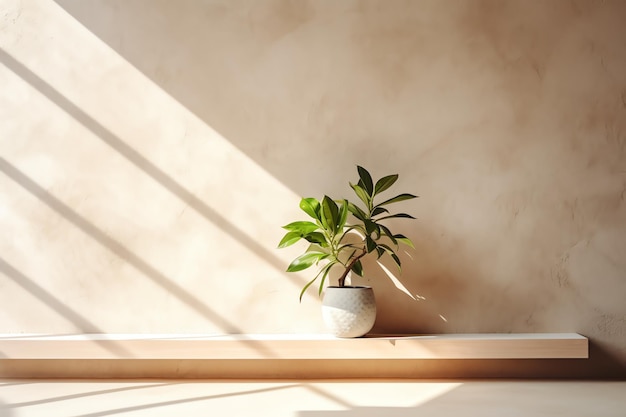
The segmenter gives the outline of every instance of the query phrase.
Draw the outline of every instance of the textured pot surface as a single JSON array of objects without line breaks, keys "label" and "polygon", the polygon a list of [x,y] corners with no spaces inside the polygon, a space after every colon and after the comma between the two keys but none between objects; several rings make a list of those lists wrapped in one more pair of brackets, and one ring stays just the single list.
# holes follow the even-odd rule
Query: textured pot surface
[{"label": "textured pot surface", "polygon": [[376,304],[373,289],[370,287],[327,287],[322,304],[322,314],[325,324],[334,336],[345,338],[359,337],[368,333],[374,325],[376,314]]}]

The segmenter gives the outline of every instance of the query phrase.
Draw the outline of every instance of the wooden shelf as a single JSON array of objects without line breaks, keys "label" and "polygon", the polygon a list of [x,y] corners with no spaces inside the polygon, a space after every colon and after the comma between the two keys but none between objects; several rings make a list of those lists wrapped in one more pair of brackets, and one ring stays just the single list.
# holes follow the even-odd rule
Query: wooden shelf
[{"label": "wooden shelf", "polygon": [[372,335],[364,338],[350,339],[339,339],[328,335],[310,334],[281,335],[277,334],[204,335],[196,334],[82,334],[74,335],[0,335],[0,361],[18,359],[74,360],[129,359],[190,360],[254,360],[271,359],[306,360],[359,359],[364,360],[395,359],[525,359],[588,358],[588,338],[575,333],[533,333],[529,334],[451,334],[429,335]]}]

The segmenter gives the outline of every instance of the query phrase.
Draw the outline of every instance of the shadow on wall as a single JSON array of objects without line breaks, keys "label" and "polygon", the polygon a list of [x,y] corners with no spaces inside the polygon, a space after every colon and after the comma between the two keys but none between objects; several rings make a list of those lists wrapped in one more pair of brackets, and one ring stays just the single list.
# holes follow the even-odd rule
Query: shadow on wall
[{"label": "shadow on wall", "polygon": [[[3,158],[0,158],[0,171],[75,226],[87,234],[105,248],[124,260],[159,286],[163,288],[200,314],[206,319],[220,327],[225,333],[243,333],[237,326],[209,307],[205,303],[118,242],[99,229],[76,212],[33,181]],[[92,332],[97,329],[89,322],[47,293],[2,259],[0,263],[0,269],[25,289],[78,326],[83,331]],[[251,346],[270,358],[276,356],[273,352],[257,342],[250,340]],[[129,354],[126,352],[115,352],[122,354]]]},{"label": "shadow on wall", "polygon": [[[201,301],[133,253],[125,247],[88,221],[71,208],[48,192],[3,158],[0,158],[0,171],[14,181],[68,221],[77,227],[95,240],[101,245],[121,258],[158,284],[196,310],[209,320],[217,324],[227,332],[238,333],[238,329],[214,312]],[[12,268],[8,270],[8,264],[3,262],[2,266],[15,276],[15,272]],[[81,329],[89,332],[94,328]]]},{"label": "shadow on wall", "polygon": [[[169,2],[133,1],[83,2],[71,0],[55,0],[61,7],[139,70],[280,181],[298,194],[309,193],[316,195],[336,185],[336,175],[346,179],[357,163],[368,167],[407,172],[414,162],[413,154],[406,151],[407,142],[415,142],[419,114],[394,113],[395,101],[377,80],[354,73],[356,68],[366,72],[373,65],[352,53],[360,24],[373,23],[355,21],[360,4],[327,4],[318,11],[312,2],[274,1],[250,2]],[[392,124],[409,124],[396,134],[390,130]],[[303,161],[315,170],[316,183],[312,183],[310,169],[303,169]],[[389,119],[402,117],[402,123]],[[386,81],[395,82],[391,74]]]},{"label": "shadow on wall", "polygon": [[[92,333],[103,333],[101,329],[61,301],[36,283],[36,281],[26,276],[0,257],[0,272],[7,276],[11,280],[45,305],[70,322],[81,332]],[[133,354],[123,347],[112,344],[102,344],[98,341],[95,341],[108,350],[119,357],[133,358]],[[0,351],[0,358],[4,357]]]},{"label": "shadow on wall", "polygon": [[[51,86],[3,50],[0,48],[0,61],[7,67],[71,116],[109,146],[187,205],[213,224],[217,226],[252,252],[279,270],[283,270],[284,266],[280,260],[266,248],[251,239],[241,230],[176,181],[170,176],[139,153],[61,94]],[[289,279],[296,280],[294,276]],[[8,162],[2,162],[7,166]]]},{"label": "shadow on wall", "polygon": [[[498,247],[499,243],[481,241],[478,232],[489,237],[492,226],[483,214],[476,223],[445,239],[438,235],[437,226],[455,230],[454,222],[472,223],[471,210],[482,211],[494,204],[479,198],[496,198],[509,186],[495,177],[527,176],[523,169],[509,166],[488,170],[485,165],[511,165],[509,148],[528,141],[511,133],[520,126],[499,126],[512,140],[495,144],[479,136],[484,132],[495,137],[492,124],[476,125],[474,118],[492,120],[510,115],[489,112],[512,106],[527,113],[536,106],[519,87],[515,76],[526,76],[524,59],[518,69],[503,50],[507,46],[516,47],[515,53],[540,53],[524,46],[534,38],[523,33],[517,43],[514,30],[502,30],[502,17],[513,17],[516,7],[477,2],[453,12],[444,7],[429,8],[421,2],[390,2],[389,8],[352,1],[335,4],[273,0],[258,2],[206,2],[98,1],[56,0],[57,4],[120,55],[296,194],[316,195],[337,188],[336,178],[351,178],[355,162],[382,173],[398,172],[408,191],[421,195],[420,180],[433,194],[425,198],[433,217],[408,225],[407,236],[419,240],[414,262],[407,262],[401,281],[416,299],[406,296],[385,280],[369,283],[379,288],[378,297],[396,301],[386,303],[394,313],[381,316],[377,328],[389,331],[487,331],[544,330],[535,320],[553,301],[554,291],[549,282],[525,284],[505,276],[506,268],[485,270],[493,255],[464,250],[471,246]],[[447,211],[466,218],[444,219],[440,205],[459,206],[468,201],[468,214],[456,208]],[[552,34],[552,23],[533,19],[539,7],[522,20]],[[535,249],[535,243],[520,242],[512,258],[522,264],[526,258],[524,250]],[[441,65],[465,68],[469,71],[432,77]],[[460,53],[458,63],[437,60],[443,50]],[[483,183],[476,197],[472,195],[477,184],[463,183],[463,174]],[[511,274],[534,275],[533,265],[522,265]],[[479,87],[465,91],[467,81],[458,79],[475,75]],[[485,103],[484,113],[471,113],[482,100],[493,100],[501,104]],[[556,15],[561,7],[569,11],[572,5],[560,3],[548,11]],[[477,77],[475,65],[495,78]],[[543,88],[532,68],[533,89]],[[444,32],[459,22],[465,23],[451,35]],[[303,161],[321,177],[311,180],[311,169],[303,169]],[[398,325],[392,317],[415,317]],[[450,156],[449,142],[459,143]],[[447,173],[470,164],[467,171]],[[450,157],[458,158],[460,165],[449,164]],[[431,16],[434,22],[423,22],[423,15]],[[510,45],[497,39],[504,33]],[[429,179],[428,167],[438,170]],[[272,263],[282,272],[286,265]],[[506,84],[500,92],[493,84]],[[445,187],[458,199],[441,191]]]},{"label": "shadow on wall", "polygon": [[[592,165],[594,156],[577,135],[577,127],[568,131],[559,122],[573,126],[595,116],[590,108],[577,104],[568,108],[561,99],[576,103],[597,100],[609,102],[601,90],[591,100],[577,90],[586,79],[593,88],[599,75],[607,77],[607,68],[620,69],[608,52],[589,53],[588,59],[577,50],[550,60],[564,34],[550,19],[534,19],[547,8],[527,6],[525,2],[472,2],[480,7],[452,11],[437,7],[432,18],[447,16],[440,25],[420,21],[422,2],[377,9],[375,3],[341,3],[317,9],[315,2],[126,2],[122,0],[81,2],[76,0],[55,0],[58,5],[189,110],[217,131],[274,177],[301,196],[303,193],[314,195],[337,186],[335,178],[350,178],[355,162],[373,169],[398,173],[412,185],[407,191],[421,193],[419,181],[429,184],[433,221],[417,225],[407,233],[411,238],[421,235],[415,264],[406,268],[401,280],[416,300],[397,291],[386,279],[377,283],[381,299],[398,300],[384,303],[395,311],[381,316],[377,326],[384,331],[549,331],[555,327],[595,332],[608,340],[623,340],[623,333],[602,330],[602,311],[591,311],[594,305],[572,320],[563,317],[549,322],[552,305],[571,295],[554,287],[548,275],[552,260],[540,256],[527,263],[524,247],[542,251],[535,243],[553,233],[572,234],[577,228],[597,230],[605,210],[590,206],[582,227],[572,213],[572,223],[560,222],[562,212],[550,209],[578,195],[580,183],[554,197],[560,184],[569,187],[578,181],[587,187],[589,200],[596,200],[598,187],[616,176],[599,170],[597,185],[578,160]],[[489,213],[476,216],[485,222],[477,221],[458,207],[466,203],[477,212],[488,208],[501,195],[514,188],[508,197],[515,206],[515,189],[530,190],[520,204],[534,204],[536,198],[547,200],[522,220],[535,226],[522,225],[525,240],[512,245],[515,262],[486,271],[483,268],[494,257],[484,251],[459,251],[480,233],[494,241],[480,244],[484,249],[498,249],[499,238],[512,229],[499,225],[491,237]],[[157,169],[105,134],[100,137],[192,207],[196,201]],[[561,7],[569,13],[565,21],[571,31],[585,13],[569,16],[577,6],[567,1],[550,8],[546,16],[560,16]],[[587,135],[590,145],[601,130],[619,129],[619,123],[601,117]],[[454,221],[472,223],[447,241],[434,232],[440,225],[455,229]],[[458,62],[437,61],[443,47],[458,48]],[[560,256],[567,250],[566,236],[544,246]],[[562,183],[537,186],[552,174],[572,176]],[[524,19],[513,19],[517,26],[505,24],[503,17],[513,18],[516,10],[524,10]],[[461,72],[450,70],[447,77],[432,76],[443,67],[463,67]],[[606,34],[598,35],[598,44],[584,40],[587,49],[599,50]],[[220,225],[223,221],[196,204],[198,212]],[[546,130],[557,129],[564,132],[555,142],[546,137]],[[582,70],[563,82],[573,63],[580,62]],[[285,266],[271,260],[263,249],[252,248],[282,271]],[[546,89],[548,63],[554,64],[552,84]],[[313,183],[303,160],[321,176]],[[538,167],[562,163],[563,172]],[[546,105],[565,110],[543,115]],[[551,39],[537,51],[534,42],[542,44],[544,34]],[[445,32],[459,20],[467,26]],[[483,112],[473,113],[477,101],[485,106]],[[510,268],[517,268],[515,279],[505,276]],[[557,224],[547,231],[537,230],[553,221]],[[522,24],[538,29],[531,37]],[[398,325],[393,317],[412,317]],[[569,307],[566,304],[557,313],[567,316]],[[476,78],[477,88],[463,89]],[[588,322],[581,316],[588,313],[596,322]],[[611,157],[620,153],[605,145]],[[597,59],[595,68],[582,65]],[[618,50],[614,45],[605,45],[611,53]],[[441,219],[451,212],[460,217]],[[446,203],[454,209],[438,211]],[[492,136],[484,140],[480,137],[485,131]],[[459,192],[460,197],[450,197],[445,194]],[[575,42],[565,46],[584,48]],[[616,317],[624,311],[615,306]],[[554,116],[554,125],[544,119]]]},{"label": "shadow on wall", "polygon": [[[411,266],[398,278],[407,291],[399,291],[393,281],[382,275],[378,279],[364,282],[375,288],[376,296],[391,301],[378,313],[375,331],[379,333],[467,333],[522,332],[542,329],[534,329],[530,319],[533,313],[534,304],[510,289],[510,284],[482,279],[482,277],[493,273],[477,262],[463,248],[479,246],[480,242],[464,241],[452,237],[440,239],[431,234],[428,227],[418,226],[417,237],[415,241],[416,249],[404,255]],[[398,316],[404,321],[397,321]]]},{"label": "shadow on wall", "polygon": [[[421,151],[429,152],[429,138],[423,144],[414,138],[423,130],[424,106],[431,109],[431,93],[418,92],[420,68],[412,66],[424,41],[419,3],[391,7],[364,13],[359,2],[329,5],[319,8],[312,2],[269,1],[255,2],[210,2],[94,1],[56,0],[57,4],[154,82],[281,182],[298,194],[315,195],[348,185],[342,180],[353,177],[354,165],[358,163],[385,174],[397,171],[409,192],[420,194],[415,166]],[[408,237],[422,236],[414,263],[405,262],[405,270],[400,280],[416,299],[399,292],[387,279],[367,283],[376,287],[378,299],[390,300],[388,314],[383,311],[376,329],[380,331],[489,331],[477,319],[469,327],[448,313],[456,303],[473,305],[485,294],[498,294],[488,304],[494,307],[477,311],[503,318],[524,316],[523,308],[496,288],[484,288],[470,259],[457,252],[451,262],[429,226],[410,224],[402,227]],[[105,141],[183,200],[218,224],[225,224],[159,171],[106,132],[91,128]],[[494,311],[496,306],[507,304],[511,313],[505,316]],[[272,260],[262,249],[252,248],[266,259]],[[392,317],[416,318],[398,323]],[[286,265],[270,262],[283,272]],[[316,177],[313,183],[309,167],[313,167]],[[402,94],[410,86],[409,99]],[[72,107],[72,115],[81,111]]]}]

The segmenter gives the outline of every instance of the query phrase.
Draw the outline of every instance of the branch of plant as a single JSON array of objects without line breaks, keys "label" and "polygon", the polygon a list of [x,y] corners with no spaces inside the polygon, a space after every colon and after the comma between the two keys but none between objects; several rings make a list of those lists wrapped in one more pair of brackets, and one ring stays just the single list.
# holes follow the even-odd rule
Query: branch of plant
[{"label": "branch of plant", "polygon": [[338,285],[341,287],[345,286],[345,281],[348,274],[352,269],[356,262],[367,254],[367,252],[366,248],[363,248],[361,254],[357,255],[356,257],[352,258],[351,262],[347,265],[344,271],[338,280]]}]

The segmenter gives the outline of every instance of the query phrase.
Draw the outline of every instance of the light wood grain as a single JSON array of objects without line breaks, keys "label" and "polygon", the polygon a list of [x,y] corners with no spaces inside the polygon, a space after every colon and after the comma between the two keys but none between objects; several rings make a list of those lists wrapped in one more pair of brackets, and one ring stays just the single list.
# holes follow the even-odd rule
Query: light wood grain
[{"label": "light wood grain", "polygon": [[0,360],[15,359],[199,359],[216,360],[309,359],[516,359],[588,358],[588,338],[575,333],[545,333],[541,334],[466,334],[373,336],[355,339],[339,339],[325,335],[269,335],[170,335],[106,334],[56,335],[0,335]]}]

